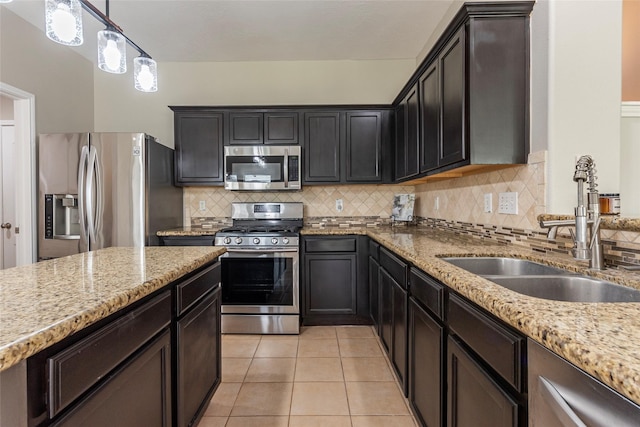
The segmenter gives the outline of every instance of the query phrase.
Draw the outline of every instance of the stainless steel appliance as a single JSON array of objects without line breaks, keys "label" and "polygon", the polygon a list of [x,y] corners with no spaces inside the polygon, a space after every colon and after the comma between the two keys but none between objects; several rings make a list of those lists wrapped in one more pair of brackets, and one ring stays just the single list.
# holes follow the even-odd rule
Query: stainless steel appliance
[{"label": "stainless steel appliance", "polygon": [[64,134],[43,134],[39,136],[39,196],[38,200],[39,220],[38,245],[39,259],[48,259],[111,246],[133,246],[158,245],[157,230],[181,226],[183,221],[182,190],[173,185],[173,150],[160,144],[152,137],[143,133],[68,133]]},{"label": "stainless steel appliance", "polygon": [[280,146],[261,145],[257,146],[224,146],[225,190],[249,190],[253,191],[266,190],[270,191],[277,190],[301,190],[301,172],[300,168],[301,158],[301,146]]},{"label": "stainless steel appliance", "polygon": [[216,233],[215,246],[226,246],[227,252],[221,256],[222,270],[222,314],[221,327],[223,333],[280,334],[297,334],[299,330],[299,231],[303,223],[303,203],[232,203],[233,226]]},{"label": "stainless steel appliance", "polygon": [[571,364],[529,338],[528,343],[529,427],[631,427],[639,425],[640,415],[640,406]]}]

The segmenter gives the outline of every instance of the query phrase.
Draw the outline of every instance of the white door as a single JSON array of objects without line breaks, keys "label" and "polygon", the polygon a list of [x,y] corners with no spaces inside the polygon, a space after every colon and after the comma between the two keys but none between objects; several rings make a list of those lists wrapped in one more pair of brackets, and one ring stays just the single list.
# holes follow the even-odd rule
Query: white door
[{"label": "white door", "polygon": [[16,266],[16,244],[15,229],[16,219],[15,212],[16,208],[15,203],[16,197],[15,190],[16,186],[15,179],[15,148],[14,125],[1,125],[0,140],[0,164],[1,168],[0,179],[0,196],[1,200],[0,213],[0,268],[2,269]]}]

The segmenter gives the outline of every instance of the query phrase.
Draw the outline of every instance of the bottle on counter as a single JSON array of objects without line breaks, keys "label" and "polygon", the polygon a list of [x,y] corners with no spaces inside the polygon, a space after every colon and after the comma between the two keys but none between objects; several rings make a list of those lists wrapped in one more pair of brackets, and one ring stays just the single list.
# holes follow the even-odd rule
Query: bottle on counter
[{"label": "bottle on counter", "polygon": [[620,193],[604,193],[599,195],[599,204],[600,214],[607,215],[620,215]]}]

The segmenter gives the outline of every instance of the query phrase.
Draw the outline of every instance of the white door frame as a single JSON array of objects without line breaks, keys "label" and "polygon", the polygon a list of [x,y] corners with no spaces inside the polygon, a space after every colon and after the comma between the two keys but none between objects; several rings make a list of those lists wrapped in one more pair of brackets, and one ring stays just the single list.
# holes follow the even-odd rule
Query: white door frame
[{"label": "white door frame", "polygon": [[16,237],[16,262],[18,266],[32,263],[37,261],[37,217],[37,197],[35,176],[36,166],[35,99],[34,95],[4,83],[0,82],[0,93],[14,100],[14,118],[16,149],[16,216],[18,220],[15,225],[20,228],[20,233]]}]

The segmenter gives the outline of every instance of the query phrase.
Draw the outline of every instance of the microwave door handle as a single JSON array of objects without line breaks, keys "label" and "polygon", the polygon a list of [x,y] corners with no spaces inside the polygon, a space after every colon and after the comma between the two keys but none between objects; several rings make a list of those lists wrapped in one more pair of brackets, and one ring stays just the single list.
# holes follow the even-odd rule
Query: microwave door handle
[{"label": "microwave door handle", "polygon": [[289,150],[285,148],[284,153],[284,161],[283,165],[284,173],[284,188],[288,188],[289,186],[289,165],[288,167],[289,159]]}]

